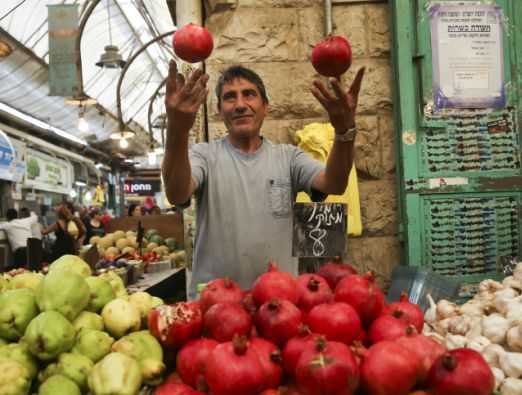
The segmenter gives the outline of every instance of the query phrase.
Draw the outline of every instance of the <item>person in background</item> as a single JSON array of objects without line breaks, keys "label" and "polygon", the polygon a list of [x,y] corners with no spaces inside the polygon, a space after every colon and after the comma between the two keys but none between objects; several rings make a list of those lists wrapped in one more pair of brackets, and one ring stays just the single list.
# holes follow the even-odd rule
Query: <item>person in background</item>
[{"label": "person in background", "polygon": [[[70,209],[70,204],[65,203],[57,208],[57,222],[42,230],[42,234],[45,235],[54,232],[56,239],[51,248],[51,253],[50,258],[51,262],[67,254],[76,255],[78,252],[79,244],[79,240],[83,240],[86,230],[84,225],[79,217],[74,216]],[[78,230],[78,235],[74,236],[68,229],[71,222],[73,222]]]},{"label": "person in background", "polygon": [[129,205],[128,210],[128,216],[141,216],[142,214],[141,206],[133,203]]},{"label": "person in background", "polygon": [[18,217],[21,219],[30,217],[30,211],[27,207],[23,207],[21,208],[20,208]]},{"label": "person in background", "polygon": [[0,224],[0,230],[5,230],[13,255],[13,264],[7,269],[25,267],[27,264],[27,239],[33,237],[32,230],[33,224],[38,224],[38,216],[33,212],[30,213],[29,217],[23,218],[18,218],[18,213],[16,209],[11,208],[7,210],[6,215],[7,222]]},{"label": "person in background", "polygon": [[110,213],[106,210],[105,209],[101,217],[101,221],[104,227],[105,233],[109,232],[108,231],[108,225],[109,223],[113,218]]},{"label": "person in background", "polygon": [[98,208],[93,208],[89,214],[89,220],[85,221],[86,231],[86,235],[84,244],[90,244],[90,240],[92,236],[98,236],[102,237],[105,233],[105,229],[104,225],[102,221],[102,214]]}]

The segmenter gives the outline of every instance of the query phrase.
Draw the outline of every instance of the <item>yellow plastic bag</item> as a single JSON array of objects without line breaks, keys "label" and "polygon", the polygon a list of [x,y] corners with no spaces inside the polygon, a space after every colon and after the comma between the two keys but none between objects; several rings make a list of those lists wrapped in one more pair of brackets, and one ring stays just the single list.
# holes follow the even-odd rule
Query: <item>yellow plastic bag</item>
[{"label": "yellow plastic bag", "polygon": [[[333,145],[334,133],[333,127],[328,123],[312,123],[307,125],[303,129],[296,132],[297,145],[306,152],[310,154],[316,159],[326,163],[329,153]],[[352,166],[349,177],[347,188],[343,195],[329,195],[325,201],[331,203],[342,203],[347,204],[348,210],[347,215],[348,219],[347,234],[354,236],[360,236],[362,233],[362,225],[360,209],[360,200],[358,188],[358,183],[356,167]],[[310,197],[305,192],[300,192],[297,197],[296,202],[311,202]]]}]

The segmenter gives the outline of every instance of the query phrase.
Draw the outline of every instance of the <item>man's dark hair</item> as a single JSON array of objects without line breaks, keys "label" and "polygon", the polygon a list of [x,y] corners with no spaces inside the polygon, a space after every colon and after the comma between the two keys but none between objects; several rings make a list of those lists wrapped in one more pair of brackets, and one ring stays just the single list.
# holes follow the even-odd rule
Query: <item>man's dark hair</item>
[{"label": "man's dark hair", "polygon": [[264,84],[261,78],[257,73],[252,70],[239,65],[235,65],[228,68],[222,72],[218,80],[215,91],[218,100],[217,105],[218,110],[222,109],[221,108],[221,96],[223,89],[224,83],[230,83],[236,79],[242,78],[254,84],[258,89],[264,102],[268,104],[269,101],[266,93],[266,89]]},{"label": "man's dark hair", "polygon": [[18,218],[18,214],[17,210],[13,208],[9,208],[6,212],[6,217],[8,221],[10,221]]},{"label": "man's dark hair", "polygon": [[25,207],[23,207],[20,209],[19,216],[21,218],[25,218],[30,217],[30,212],[29,208]]}]

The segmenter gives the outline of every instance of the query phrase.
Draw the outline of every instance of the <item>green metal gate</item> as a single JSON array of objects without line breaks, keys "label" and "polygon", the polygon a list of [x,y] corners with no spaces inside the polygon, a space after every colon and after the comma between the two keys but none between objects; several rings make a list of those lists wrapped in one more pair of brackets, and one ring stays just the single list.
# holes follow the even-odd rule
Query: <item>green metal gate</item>
[{"label": "green metal gate", "polygon": [[474,285],[484,278],[501,277],[506,264],[515,257],[521,258],[522,240],[521,214],[522,210],[521,132],[522,104],[522,0],[496,0],[503,13],[503,35],[505,105],[496,109],[456,109],[440,111],[434,107],[430,12],[435,4],[491,4],[495,1],[460,1],[392,0],[391,4],[394,48],[393,55],[396,80],[395,93],[395,116],[397,135],[398,174],[401,224],[400,233],[404,248],[404,263],[411,266],[423,266],[462,282],[460,296],[468,298],[474,291]]}]

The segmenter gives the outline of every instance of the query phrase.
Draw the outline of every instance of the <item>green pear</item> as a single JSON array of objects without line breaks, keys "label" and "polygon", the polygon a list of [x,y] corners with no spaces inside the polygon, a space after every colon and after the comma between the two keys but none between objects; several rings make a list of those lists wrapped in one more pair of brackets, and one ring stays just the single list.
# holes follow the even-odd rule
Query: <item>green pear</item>
[{"label": "green pear", "polygon": [[63,353],[59,355],[57,362],[48,365],[44,370],[39,373],[38,377],[39,381],[43,382],[53,375],[62,375],[74,381],[76,384],[82,391],[87,389],[87,378],[95,364],[89,358],[80,354],[70,353]]},{"label": "green pear", "polygon": [[141,387],[142,381],[142,377],[140,367],[137,361],[127,355],[117,352],[113,352],[104,357],[101,361],[96,364],[88,378],[88,385],[91,392],[97,395],[136,395]]},{"label": "green pear", "polygon": [[107,333],[96,330],[86,328],[82,328],[76,337],[76,342],[71,352],[83,355],[89,358],[95,363],[102,359],[105,356],[110,353],[112,344],[114,343],[114,339],[107,334]]},{"label": "green pear", "polygon": [[27,370],[29,377],[31,380],[35,378],[38,372],[38,362],[34,356],[30,353],[28,348],[25,343],[13,343],[0,347],[0,359],[5,359],[14,360],[22,364]]},{"label": "green pear", "polygon": [[38,313],[38,309],[34,293],[31,289],[24,288],[22,289],[14,289],[6,291],[0,294],[0,337],[10,341],[16,341],[22,337],[29,323]]},{"label": "green pear", "polygon": [[39,359],[45,361],[52,360],[62,353],[70,350],[74,344],[75,338],[75,330],[71,323],[61,314],[55,311],[47,311],[41,313],[32,320],[27,327],[23,340],[27,345],[30,352]]},{"label": "green pear", "polygon": [[73,272],[83,277],[91,276],[92,272],[90,267],[84,260],[79,257],[75,255],[64,255],[52,262],[49,268],[49,272],[60,271],[66,271]]},{"label": "green pear", "polygon": [[152,296],[152,308],[156,307],[157,306],[165,304],[163,300],[161,298],[154,296]]},{"label": "green pear", "polygon": [[129,333],[134,332],[139,330],[141,325],[141,318],[138,309],[129,302],[121,299],[114,299],[104,307],[101,314],[103,318],[105,327],[108,333],[115,338],[119,338]]},{"label": "green pear", "polygon": [[108,281],[113,289],[115,296],[118,298],[128,300],[128,294],[124,283],[120,276],[113,271],[110,270],[106,272],[99,275],[99,277],[104,279]]},{"label": "green pear", "polygon": [[38,390],[38,395],[81,395],[81,392],[77,384],[72,380],[62,375],[56,374],[46,379],[40,386]]},{"label": "green pear", "polygon": [[132,293],[129,297],[129,302],[136,307],[139,311],[142,322],[142,327],[146,327],[148,317],[149,313],[152,308],[152,297],[149,293],[139,291],[139,292]]},{"label": "green pear", "polygon": [[40,273],[30,272],[24,272],[13,277],[10,282],[10,288],[12,289],[25,288],[29,288],[35,291],[43,279],[44,275]]},{"label": "green pear", "polygon": [[160,384],[162,375],[165,370],[165,366],[163,362],[163,351],[161,346],[157,339],[151,335],[148,331],[140,331],[129,334],[123,337],[114,343],[111,350],[115,352],[120,352],[133,358],[139,362],[141,369],[143,378],[145,383],[155,385]]},{"label": "green pear", "polygon": [[7,277],[0,275],[0,293],[1,293],[11,288],[10,283],[10,282]]},{"label": "green pear", "polygon": [[53,271],[48,274],[41,283],[36,292],[36,298],[38,306],[41,311],[56,311],[64,315],[70,321],[74,320],[83,309],[87,306],[90,296],[90,290],[88,284],[82,276],[70,271]]},{"label": "green pear", "polygon": [[104,330],[104,326],[103,319],[100,315],[92,312],[86,311],[82,311],[76,318],[73,322],[73,326],[78,333],[81,328],[87,328],[94,329],[102,331]]},{"label": "green pear", "polygon": [[0,359],[0,395],[28,395],[30,390],[31,381],[26,368],[20,363],[14,360],[5,359],[5,360]]},{"label": "green pear", "polygon": [[116,296],[111,285],[108,280],[104,279],[105,278],[91,276],[86,278],[86,281],[89,286],[90,290],[90,298],[86,310],[97,313],[99,313],[102,309],[109,301],[113,300]]}]

